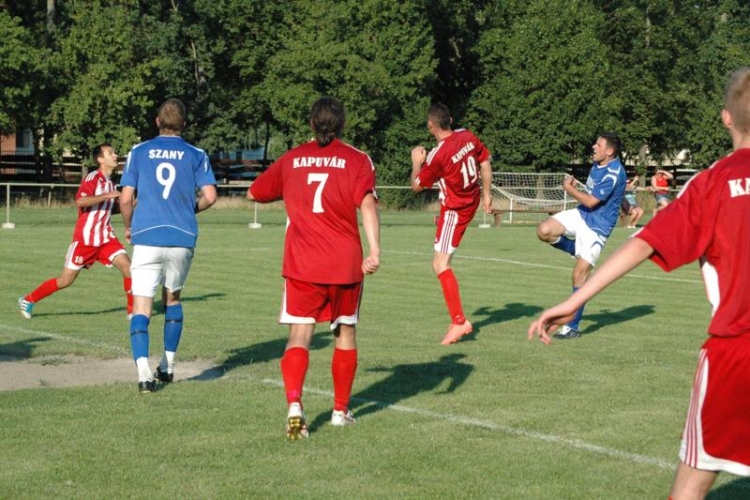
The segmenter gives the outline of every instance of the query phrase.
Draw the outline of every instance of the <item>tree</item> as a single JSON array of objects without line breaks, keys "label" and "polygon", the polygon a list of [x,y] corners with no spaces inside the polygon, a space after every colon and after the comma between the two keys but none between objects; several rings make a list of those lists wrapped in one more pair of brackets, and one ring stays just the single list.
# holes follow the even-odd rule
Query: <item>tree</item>
[{"label": "tree", "polygon": [[597,30],[605,24],[602,15],[587,2],[578,0],[535,0],[530,2],[509,2],[492,6],[486,16],[488,21],[477,49],[481,62],[481,82],[470,99],[468,117],[495,156],[495,164],[502,168],[516,168],[542,170],[559,170],[590,155],[590,146],[598,131],[615,125],[609,90],[619,82],[608,81],[610,66],[606,49],[597,38]]}]

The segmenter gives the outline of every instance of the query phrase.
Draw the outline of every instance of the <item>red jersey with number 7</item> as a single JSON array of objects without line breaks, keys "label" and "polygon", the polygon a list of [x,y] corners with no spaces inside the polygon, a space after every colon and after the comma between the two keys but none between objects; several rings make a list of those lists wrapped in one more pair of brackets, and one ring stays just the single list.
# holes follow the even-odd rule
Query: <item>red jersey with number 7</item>
[{"label": "red jersey with number 7", "polygon": [[490,158],[490,153],[481,141],[471,131],[464,129],[455,129],[452,134],[440,142],[427,156],[426,161],[415,180],[417,184],[425,188],[431,188],[437,182],[440,192],[441,203],[446,209],[457,210],[474,205],[478,206],[480,194],[480,190],[478,182],[480,177],[480,164]]},{"label": "red jersey with number 7", "polygon": [[[111,214],[117,198],[111,198],[94,205],[78,209],[78,218],[72,240],[81,242],[87,246],[98,247],[115,238],[111,223]],[[103,174],[99,169],[90,173],[83,179],[75,196],[76,200],[82,197],[99,195],[115,191],[115,187],[112,181]]]},{"label": "red jersey with number 7", "polygon": [[361,267],[363,260],[357,210],[367,193],[375,194],[375,169],[370,157],[365,153],[335,138],[328,146],[321,147],[315,140],[299,146],[287,152],[254,181],[248,190],[255,200],[262,203],[283,199],[288,217],[285,241],[282,273],[284,277],[319,284],[348,284],[360,282],[363,278]]}]

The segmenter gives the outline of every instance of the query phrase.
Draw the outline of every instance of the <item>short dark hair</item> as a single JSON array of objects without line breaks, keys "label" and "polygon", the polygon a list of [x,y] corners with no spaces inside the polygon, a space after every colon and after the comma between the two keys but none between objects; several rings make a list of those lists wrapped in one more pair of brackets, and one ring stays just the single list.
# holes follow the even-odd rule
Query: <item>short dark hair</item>
[{"label": "short dark hair", "polygon": [[620,157],[622,150],[622,142],[618,135],[610,132],[603,132],[598,135],[598,137],[605,139],[608,145],[614,149],[614,157]]},{"label": "short dark hair", "polygon": [[98,158],[99,158],[104,155],[103,154],[103,148],[108,147],[112,148],[111,147],[113,146],[109,143],[104,142],[98,145],[93,148],[92,153],[92,158],[94,162],[94,164],[98,166]]},{"label": "short dark hair", "polygon": [[428,120],[443,130],[449,130],[451,126],[452,120],[450,111],[448,107],[441,103],[435,103],[430,106],[427,114]]},{"label": "short dark hair", "polygon": [[338,99],[331,97],[321,97],[312,105],[310,115],[310,123],[314,133],[316,140],[320,146],[325,146],[329,144],[336,138],[340,137],[342,131],[345,123],[345,117],[344,106]]},{"label": "short dark hair", "polygon": [[160,107],[158,111],[158,116],[160,123],[160,130],[166,130],[179,133],[183,130],[186,118],[186,106],[182,101],[176,98],[169,98]]}]

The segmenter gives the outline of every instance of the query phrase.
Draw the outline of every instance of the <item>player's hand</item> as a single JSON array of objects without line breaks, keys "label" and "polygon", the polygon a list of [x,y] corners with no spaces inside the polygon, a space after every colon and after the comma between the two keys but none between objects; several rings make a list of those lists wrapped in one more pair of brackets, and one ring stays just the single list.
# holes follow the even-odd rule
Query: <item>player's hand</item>
[{"label": "player's hand", "polygon": [[491,214],[493,210],[492,203],[492,196],[490,195],[485,195],[487,196],[483,196],[482,205],[484,212],[488,214]]},{"label": "player's hand", "polygon": [[132,234],[131,228],[126,228],[125,231],[125,238],[127,242],[132,244],[131,239],[131,232]]},{"label": "player's hand", "polygon": [[114,190],[106,193],[104,193],[105,198],[109,199],[110,198],[118,198],[120,197],[120,193],[116,190]]},{"label": "player's hand", "polygon": [[536,335],[544,344],[549,344],[551,341],[550,333],[554,331],[557,327],[564,325],[571,321],[576,313],[576,309],[566,305],[567,301],[563,303],[546,310],[542,314],[539,319],[531,323],[527,332],[527,339],[532,340]]},{"label": "player's hand", "polygon": [[362,265],[362,269],[363,273],[368,274],[372,274],[379,269],[379,256],[370,255],[364,259]]},{"label": "player's hand", "polygon": [[427,153],[426,149],[421,145],[414,148],[411,153],[412,162],[413,166],[420,166],[424,163],[426,159]]}]

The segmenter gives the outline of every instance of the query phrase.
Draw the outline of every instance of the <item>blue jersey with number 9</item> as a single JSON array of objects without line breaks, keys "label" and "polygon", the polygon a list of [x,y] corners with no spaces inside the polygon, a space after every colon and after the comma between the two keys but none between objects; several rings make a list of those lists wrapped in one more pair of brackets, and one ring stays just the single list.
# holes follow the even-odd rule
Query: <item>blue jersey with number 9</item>
[{"label": "blue jersey with number 9", "polygon": [[131,242],[136,245],[143,245],[163,247],[195,247],[198,234],[198,226],[195,214],[196,192],[205,186],[217,184],[206,152],[190,144],[181,137],[162,135],[134,146],[128,155],[120,184],[136,189],[137,203],[134,210],[131,227]]}]

